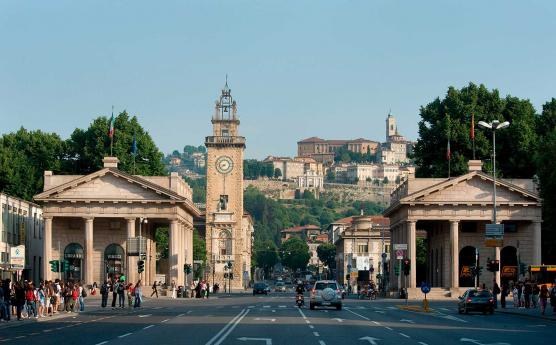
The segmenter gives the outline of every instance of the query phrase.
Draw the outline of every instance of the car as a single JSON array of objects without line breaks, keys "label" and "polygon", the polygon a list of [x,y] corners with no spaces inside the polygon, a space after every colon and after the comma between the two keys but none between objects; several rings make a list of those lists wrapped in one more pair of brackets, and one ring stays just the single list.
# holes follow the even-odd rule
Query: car
[{"label": "car", "polygon": [[492,294],[487,290],[472,289],[468,289],[462,296],[458,297],[458,313],[463,314],[463,313],[467,314],[471,311],[479,311],[486,315],[486,313],[493,314],[494,312],[494,298]]},{"label": "car", "polygon": [[313,287],[310,291],[310,309],[314,310],[316,306],[327,306],[334,307],[338,310],[342,310],[342,300],[341,291],[339,285],[336,281],[330,280],[320,280],[316,281]]},{"label": "car", "polygon": [[270,289],[266,283],[255,283],[253,289],[253,295],[259,294],[263,294],[268,295],[268,294],[270,291]]},{"label": "car", "polygon": [[282,281],[278,281],[275,285],[275,291],[278,292],[285,292],[286,290],[286,286],[284,282]]}]

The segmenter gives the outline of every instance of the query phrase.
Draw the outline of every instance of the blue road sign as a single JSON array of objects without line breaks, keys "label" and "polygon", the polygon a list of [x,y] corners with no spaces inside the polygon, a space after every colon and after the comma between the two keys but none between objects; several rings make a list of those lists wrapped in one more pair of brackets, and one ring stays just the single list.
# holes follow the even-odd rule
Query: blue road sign
[{"label": "blue road sign", "polygon": [[429,293],[431,289],[430,285],[426,283],[422,283],[421,287],[421,291],[425,294]]}]

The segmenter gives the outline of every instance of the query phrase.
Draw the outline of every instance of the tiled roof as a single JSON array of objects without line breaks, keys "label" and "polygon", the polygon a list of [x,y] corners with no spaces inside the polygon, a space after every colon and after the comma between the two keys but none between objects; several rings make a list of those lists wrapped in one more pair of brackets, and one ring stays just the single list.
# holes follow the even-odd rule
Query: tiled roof
[{"label": "tiled roof", "polygon": [[306,225],[304,226],[298,226],[281,230],[281,232],[286,233],[293,233],[300,232],[304,230],[320,230],[320,227],[315,225]]},{"label": "tiled roof", "polygon": [[304,139],[298,142],[299,143],[307,143],[322,142],[326,142],[326,141],[320,138],[316,137],[309,137],[311,138]]}]

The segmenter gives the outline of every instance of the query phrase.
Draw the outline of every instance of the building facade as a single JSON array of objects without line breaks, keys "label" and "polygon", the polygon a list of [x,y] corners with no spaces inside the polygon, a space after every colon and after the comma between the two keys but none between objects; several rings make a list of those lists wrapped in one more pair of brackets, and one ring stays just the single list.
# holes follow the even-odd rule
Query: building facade
[{"label": "building facade", "polygon": [[318,162],[327,165],[333,164],[335,154],[339,149],[343,147],[352,152],[363,154],[369,153],[374,156],[381,145],[378,142],[362,138],[351,140],[326,140],[316,137],[311,137],[297,142],[298,148],[298,157],[310,157],[314,159]]},{"label": "building facade", "polygon": [[[503,281],[518,280],[518,261],[528,264],[541,264],[541,200],[535,185],[531,179],[496,179],[497,197],[496,201],[497,215],[497,222],[504,225],[503,245],[499,247],[488,247],[485,238],[486,225],[492,223],[493,207],[493,178],[481,171],[481,161],[469,161],[469,172],[461,176],[450,178],[415,178],[410,175],[391,195],[391,204],[383,214],[390,219],[392,238],[391,256],[395,255],[395,244],[407,245],[408,250],[403,252],[404,256],[410,259],[411,269],[407,280],[394,275],[394,270],[390,270],[390,276],[393,288],[407,287],[411,291],[409,296],[421,296],[417,288],[421,280],[428,282],[434,287],[441,289],[453,297],[459,296],[465,288],[475,286],[475,281],[470,275],[470,266],[486,266],[487,258],[500,260],[501,270],[494,275],[484,271],[478,282],[492,288],[493,277],[499,285]],[[416,268],[416,239],[419,233],[425,233],[427,245],[427,259],[426,270],[418,272]]]},{"label": "building facade", "polygon": [[[42,264],[44,259],[43,247],[44,223],[42,216],[42,210],[39,205],[14,197],[8,195],[0,192],[0,278],[15,280],[19,277],[37,282],[41,280],[43,276]],[[10,254],[21,246],[24,246],[25,250],[24,259],[24,263],[21,267],[18,262],[13,261]]]},{"label": "building facade", "polygon": [[[241,288],[246,287],[250,279],[252,238],[253,234],[253,227],[249,217],[244,215],[243,200],[243,161],[245,146],[245,138],[239,135],[239,129],[240,121],[238,117],[236,104],[231,95],[231,91],[226,83],[216,104],[214,114],[212,118],[213,131],[212,136],[206,137],[205,143],[207,150],[206,229],[205,233],[207,256],[213,281],[224,287],[230,280],[232,288]],[[233,273],[233,279],[226,279],[229,273]],[[231,264],[231,271],[226,267]]]},{"label": "building facade", "polygon": [[[43,240],[44,256],[42,262],[44,279],[51,280],[57,278],[80,281],[84,284],[100,283],[106,279],[126,276],[128,281],[134,283],[140,279],[146,285],[154,283],[156,275],[156,255],[155,230],[159,227],[169,227],[169,259],[167,281],[182,285],[190,278],[185,276],[183,265],[193,261],[193,218],[201,215],[192,201],[192,190],[176,172],[168,176],[141,176],[128,174],[118,169],[118,159],[114,157],[104,157],[104,168],[87,175],[54,175],[49,171],[44,172],[44,191],[33,198],[43,206],[44,231]],[[50,260],[68,260],[71,269],[66,272],[50,272]],[[140,258],[144,261],[145,271],[139,274],[137,264]],[[133,249],[133,244],[144,243]]]}]

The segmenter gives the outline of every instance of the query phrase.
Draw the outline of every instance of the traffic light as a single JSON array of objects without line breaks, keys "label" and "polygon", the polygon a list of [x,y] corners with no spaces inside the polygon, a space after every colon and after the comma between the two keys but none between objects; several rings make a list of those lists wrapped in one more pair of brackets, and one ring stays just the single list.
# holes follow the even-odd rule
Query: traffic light
[{"label": "traffic light", "polygon": [[68,260],[63,260],[62,263],[61,271],[64,272],[69,272],[70,270],[70,265]]},{"label": "traffic light", "polygon": [[396,276],[399,276],[400,272],[400,268],[398,264],[394,265],[394,272]]},{"label": "traffic light", "polygon": [[407,258],[406,257],[403,261],[403,271],[406,276],[410,274],[410,260]]},{"label": "traffic light", "polygon": [[224,273],[224,278],[227,279],[228,277],[228,273]]},{"label": "traffic light", "polygon": [[495,272],[499,271],[499,260],[492,260],[488,259],[487,262],[487,270],[491,272]]},{"label": "traffic light", "polygon": [[522,275],[525,275],[525,273],[527,270],[528,269],[526,264],[524,262],[520,262],[519,265],[520,270],[519,268],[519,270]]},{"label": "traffic light", "polygon": [[233,277],[233,273],[228,273],[228,278],[231,280],[235,279]]},{"label": "traffic light", "polygon": [[144,272],[145,268],[145,262],[143,260],[139,260],[137,263],[138,273],[140,273]]},{"label": "traffic light", "polygon": [[191,265],[189,264],[184,264],[184,271],[186,274],[190,274],[191,272]]},{"label": "traffic light", "polygon": [[58,260],[52,260],[48,262],[51,266],[51,271],[54,272],[58,272],[60,271],[60,267],[59,262]]},{"label": "traffic light", "polygon": [[231,269],[233,264],[232,263],[231,261],[228,261],[227,265],[228,269]]}]

